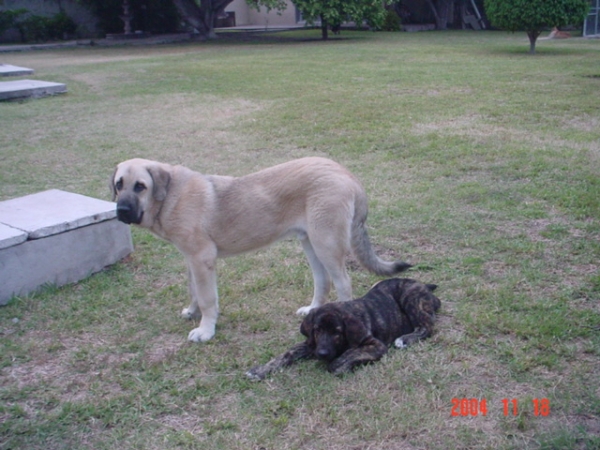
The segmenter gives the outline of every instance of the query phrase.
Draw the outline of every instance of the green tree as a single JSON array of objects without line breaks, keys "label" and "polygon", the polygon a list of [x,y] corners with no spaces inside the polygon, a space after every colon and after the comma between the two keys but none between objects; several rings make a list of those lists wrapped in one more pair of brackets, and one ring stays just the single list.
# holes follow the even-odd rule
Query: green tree
[{"label": "green tree", "polygon": [[487,16],[493,26],[510,31],[525,31],[529,37],[530,45],[530,53],[535,53],[535,47],[537,39],[544,28],[559,27],[571,24],[579,24],[584,20],[589,10],[590,4],[589,0],[485,0],[484,4]]},{"label": "green tree", "polygon": [[[328,29],[337,29],[344,21],[352,21],[359,25],[366,21],[370,27],[378,29],[382,27],[385,21],[386,13],[382,0],[293,0],[294,5],[302,12],[303,18],[310,24],[314,23],[320,20],[323,40],[328,38]],[[395,2],[386,2],[389,4]]]}]

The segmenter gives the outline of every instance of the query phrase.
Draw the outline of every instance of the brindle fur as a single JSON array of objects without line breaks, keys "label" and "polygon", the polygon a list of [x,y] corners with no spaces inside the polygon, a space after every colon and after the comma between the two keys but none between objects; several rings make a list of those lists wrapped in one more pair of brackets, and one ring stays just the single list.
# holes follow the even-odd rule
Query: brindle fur
[{"label": "brindle fur", "polygon": [[329,303],[311,311],[301,324],[301,333],[307,337],[306,341],[296,345],[285,353],[273,359],[266,364],[252,368],[247,374],[250,378],[260,380],[277,370],[289,366],[300,359],[317,358],[327,362],[329,371],[335,374],[347,373],[360,365],[379,360],[388,351],[388,346],[394,343],[396,347],[403,348],[432,335],[436,311],[440,308],[441,302],[432,292],[438,286],[430,284],[423,284],[415,280],[395,278],[382,281],[373,286],[364,297],[348,302]]}]

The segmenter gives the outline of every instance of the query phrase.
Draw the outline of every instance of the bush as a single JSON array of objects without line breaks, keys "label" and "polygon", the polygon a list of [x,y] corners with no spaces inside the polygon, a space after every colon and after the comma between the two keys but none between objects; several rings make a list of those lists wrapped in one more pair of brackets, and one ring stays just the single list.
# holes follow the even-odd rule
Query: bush
[{"label": "bush", "polygon": [[60,12],[49,19],[47,26],[47,32],[50,39],[66,39],[74,35],[77,29],[77,25],[72,18],[63,12]]},{"label": "bush", "polygon": [[16,25],[18,17],[22,15],[27,13],[29,11],[26,9],[17,9],[15,10],[10,10],[0,11],[0,36],[6,31]]},{"label": "bush", "polygon": [[19,21],[15,24],[19,31],[23,42],[36,41],[36,42],[63,39],[67,38],[75,33],[77,26],[75,22],[67,15],[62,12],[50,17],[31,14]]},{"label": "bush", "polygon": [[386,9],[386,13],[382,27],[382,31],[401,31],[401,19],[395,11],[391,9]]}]

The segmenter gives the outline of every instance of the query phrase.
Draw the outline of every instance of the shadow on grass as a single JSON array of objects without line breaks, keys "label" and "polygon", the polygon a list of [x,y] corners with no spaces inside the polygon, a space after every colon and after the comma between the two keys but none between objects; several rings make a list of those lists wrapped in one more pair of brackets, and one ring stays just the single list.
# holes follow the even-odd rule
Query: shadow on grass
[{"label": "shadow on grass", "polygon": [[320,29],[312,28],[307,29],[279,31],[254,31],[236,30],[217,32],[218,39],[210,42],[218,44],[225,43],[242,44],[286,44],[318,42],[331,43],[350,41],[359,41],[364,39],[361,34],[369,31],[361,31],[353,30],[349,32],[342,31],[340,34],[334,35],[331,32],[327,40],[323,40]]}]

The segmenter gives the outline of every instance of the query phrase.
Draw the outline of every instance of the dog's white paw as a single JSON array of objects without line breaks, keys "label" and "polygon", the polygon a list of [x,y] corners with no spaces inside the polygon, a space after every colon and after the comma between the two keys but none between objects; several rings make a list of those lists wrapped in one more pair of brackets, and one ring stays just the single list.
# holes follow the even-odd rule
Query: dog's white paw
[{"label": "dog's white paw", "polygon": [[302,307],[297,310],[296,314],[301,316],[305,316],[314,308],[310,306],[305,306],[307,307]]},{"label": "dog's white paw", "polygon": [[192,309],[188,308],[184,308],[181,313],[181,316],[183,319],[190,320],[197,318],[197,315]]},{"label": "dog's white paw", "polygon": [[394,342],[394,346],[398,348],[406,348],[407,346],[404,342],[402,338],[397,338]]},{"label": "dog's white paw", "polygon": [[211,339],[215,334],[215,327],[201,327],[203,326],[191,330],[188,336],[188,340],[192,342],[205,342]]}]

